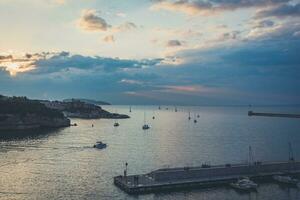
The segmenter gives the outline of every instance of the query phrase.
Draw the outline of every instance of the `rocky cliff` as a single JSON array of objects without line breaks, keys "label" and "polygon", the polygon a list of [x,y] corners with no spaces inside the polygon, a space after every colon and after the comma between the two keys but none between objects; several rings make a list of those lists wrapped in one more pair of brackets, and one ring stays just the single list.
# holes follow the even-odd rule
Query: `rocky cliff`
[{"label": "rocky cliff", "polygon": [[31,129],[48,127],[51,128],[63,127],[70,126],[70,120],[66,117],[60,112],[56,110],[50,109],[45,106],[38,101],[30,100],[25,97],[5,97],[1,96],[0,99],[0,130],[16,130]]}]

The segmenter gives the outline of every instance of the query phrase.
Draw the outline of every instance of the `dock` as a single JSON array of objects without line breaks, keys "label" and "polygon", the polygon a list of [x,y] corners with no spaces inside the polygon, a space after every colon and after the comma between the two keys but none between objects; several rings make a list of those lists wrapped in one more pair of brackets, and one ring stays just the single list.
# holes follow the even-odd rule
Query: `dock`
[{"label": "dock", "polygon": [[257,116],[272,117],[278,117],[293,118],[300,118],[300,114],[288,114],[284,113],[286,114],[282,113],[262,113],[250,111],[248,111],[248,116]]},{"label": "dock", "polygon": [[244,176],[254,179],[264,179],[272,177],[274,175],[289,174],[291,175],[300,173],[300,161],[287,161],[285,162],[255,162],[252,164],[231,164],[210,166],[208,165],[204,165],[197,167],[167,168],[159,169],[146,174],[132,175],[126,175],[127,171],[122,175],[114,177],[114,184],[122,190],[129,194],[150,193],[165,190],[175,190],[180,188],[203,187],[211,187],[229,184],[230,183]]}]

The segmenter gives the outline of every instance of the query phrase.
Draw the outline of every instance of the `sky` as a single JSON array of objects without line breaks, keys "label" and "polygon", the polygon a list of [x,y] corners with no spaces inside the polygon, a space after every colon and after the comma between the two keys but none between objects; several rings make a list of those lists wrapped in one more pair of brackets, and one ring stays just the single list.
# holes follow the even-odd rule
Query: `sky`
[{"label": "sky", "polygon": [[277,105],[300,104],[300,0],[125,0],[0,0],[0,94],[11,96],[25,96],[36,99],[61,100],[67,98],[87,98],[106,101],[116,104],[220,105]]}]

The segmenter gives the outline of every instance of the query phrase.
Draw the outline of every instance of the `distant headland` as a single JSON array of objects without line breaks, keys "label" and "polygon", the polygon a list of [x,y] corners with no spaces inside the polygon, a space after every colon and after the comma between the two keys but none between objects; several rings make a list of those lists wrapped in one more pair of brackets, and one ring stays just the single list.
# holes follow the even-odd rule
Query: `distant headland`
[{"label": "distant headland", "polygon": [[72,100],[64,101],[39,101],[43,104],[48,108],[60,111],[66,116],[72,118],[96,119],[102,118],[113,119],[122,119],[129,118],[129,116],[127,115],[115,113],[111,113],[103,109],[99,106],[91,103],[87,103],[77,99],[70,99]]},{"label": "distant headland", "polygon": [[112,113],[102,109],[100,106],[93,104],[84,102],[80,100],[76,99],[72,99],[66,102],[62,101],[34,100],[29,99],[26,97],[9,97],[0,95],[0,130],[20,130],[42,128],[52,128],[67,127],[71,125],[71,122],[69,118],[77,118],[92,119],[105,118],[116,119],[129,118],[129,116],[127,115]]},{"label": "distant headland", "polygon": [[74,98],[70,99],[64,99],[63,102],[71,102],[75,100],[79,100],[79,101],[91,104],[100,105],[111,105],[110,103],[103,101],[89,99],[79,98]]}]

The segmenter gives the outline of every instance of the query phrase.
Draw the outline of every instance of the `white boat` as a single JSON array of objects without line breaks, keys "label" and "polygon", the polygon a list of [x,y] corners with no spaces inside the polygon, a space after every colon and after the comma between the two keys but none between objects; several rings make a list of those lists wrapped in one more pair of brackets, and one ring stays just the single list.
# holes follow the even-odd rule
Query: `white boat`
[{"label": "white boat", "polygon": [[107,144],[104,143],[100,141],[97,141],[95,145],[93,147],[98,149],[102,149],[107,147]]},{"label": "white boat", "polygon": [[257,184],[249,179],[250,178],[241,178],[243,179],[239,179],[236,183],[231,183],[230,185],[234,188],[239,190],[248,191],[257,189],[258,185],[259,184]]},{"label": "white boat", "polygon": [[290,176],[274,175],[273,178],[275,181],[282,183],[296,185],[299,183],[299,180],[291,177]]}]

